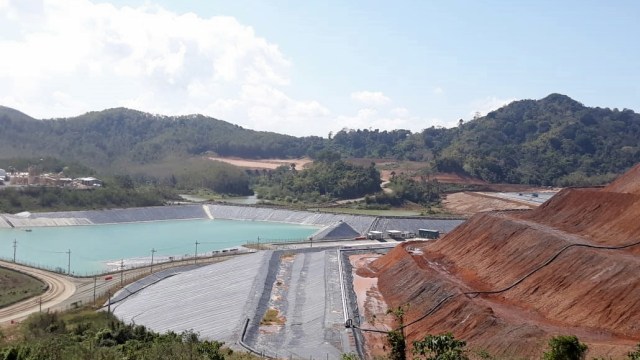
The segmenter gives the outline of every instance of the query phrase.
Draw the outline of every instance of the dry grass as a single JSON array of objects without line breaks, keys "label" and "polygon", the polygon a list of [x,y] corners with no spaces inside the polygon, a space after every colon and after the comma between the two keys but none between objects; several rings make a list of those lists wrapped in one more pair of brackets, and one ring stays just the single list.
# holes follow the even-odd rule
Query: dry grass
[{"label": "dry grass", "polygon": [[281,316],[278,310],[273,308],[269,308],[266,312],[263,318],[260,323],[262,325],[282,325],[285,323],[285,319]]},{"label": "dry grass", "polygon": [[20,301],[43,293],[46,289],[46,285],[38,279],[25,274],[4,268],[0,268],[0,307],[4,307]]}]

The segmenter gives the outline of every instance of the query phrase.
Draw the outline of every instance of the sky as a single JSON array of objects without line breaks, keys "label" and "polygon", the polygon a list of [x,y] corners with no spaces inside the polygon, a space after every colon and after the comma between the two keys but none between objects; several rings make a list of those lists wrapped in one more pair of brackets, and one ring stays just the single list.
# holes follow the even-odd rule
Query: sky
[{"label": "sky", "polygon": [[125,107],[162,115],[202,114],[253,129],[296,135],[316,135],[325,137],[343,129],[408,129],[415,132],[433,126],[455,127],[460,119],[468,120],[519,99],[540,99],[552,93],[563,93],[587,105],[640,111],[640,1],[563,0],[510,1],[478,0],[417,1],[339,0],[308,1],[194,0],[0,0],[0,105],[11,107],[37,118],[69,117],[115,107]]}]

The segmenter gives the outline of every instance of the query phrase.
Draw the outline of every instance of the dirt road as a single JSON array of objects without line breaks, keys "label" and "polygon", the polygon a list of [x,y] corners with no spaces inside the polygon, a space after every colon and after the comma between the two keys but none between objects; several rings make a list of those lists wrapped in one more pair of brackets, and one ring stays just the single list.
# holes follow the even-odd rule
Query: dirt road
[{"label": "dirt road", "polygon": [[209,160],[220,161],[236,166],[253,169],[275,169],[283,165],[288,165],[295,164],[296,169],[302,170],[305,165],[314,162],[310,158],[292,159],[250,159],[234,158],[212,157],[208,157]]},{"label": "dirt road", "polygon": [[41,280],[47,285],[47,289],[42,295],[32,298],[23,301],[4,308],[0,309],[0,324],[13,321],[18,321],[37,311],[52,308],[61,303],[74,294],[76,287],[70,277],[46,271],[8,262],[0,261],[1,266],[28,274]]},{"label": "dirt road", "polygon": [[[25,300],[5,308],[0,308],[0,327],[8,326],[13,322],[19,322],[25,319],[28,315],[40,311],[60,311],[74,308],[92,303],[108,293],[112,294],[121,287],[152,273],[149,266],[131,269],[110,275],[103,275],[95,277],[81,278],[72,277],[9,262],[0,261],[0,266],[16,270],[33,276],[43,281],[49,287],[42,295]],[[153,271],[159,271],[163,269],[194,264],[194,258],[177,261],[158,263],[153,266]],[[197,263],[203,265],[223,261],[231,257],[242,255],[242,253],[210,257],[199,257]]]}]

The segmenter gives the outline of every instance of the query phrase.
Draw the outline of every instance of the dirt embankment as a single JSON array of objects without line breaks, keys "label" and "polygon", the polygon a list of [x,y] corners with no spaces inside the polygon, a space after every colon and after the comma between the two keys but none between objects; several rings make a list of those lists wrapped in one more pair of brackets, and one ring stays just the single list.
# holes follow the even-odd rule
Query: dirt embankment
[{"label": "dirt embankment", "polygon": [[[640,339],[640,279],[636,275],[640,270],[640,246],[615,250],[595,249],[584,246],[616,246],[640,241],[640,195],[635,184],[640,182],[640,168],[636,167],[628,174],[605,189],[566,189],[540,207],[531,211],[479,213],[440,240],[433,242],[404,244],[368,265],[369,271],[362,274],[378,278],[377,286],[388,307],[408,306],[406,334],[410,343],[427,335],[451,331],[457,337],[467,340],[471,348],[483,349],[502,357],[540,357],[549,337],[559,334],[574,334],[589,345],[589,357],[600,356],[623,357]],[[498,294],[465,294],[470,292],[500,290],[515,283],[515,287]]]},{"label": "dirt embankment", "polygon": [[457,193],[447,194],[443,201],[443,206],[448,212],[465,216],[470,216],[480,212],[499,210],[530,209],[535,207],[535,205],[528,204],[500,198],[487,196],[476,192],[459,192]]},{"label": "dirt embankment", "polygon": [[301,169],[308,164],[314,162],[310,158],[292,159],[248,159],[238,158],[208,157],[209,160],[224,162],[235,166],[252,169],[275,169],[283,165],[289,166],[293,164],[297,169]]}]

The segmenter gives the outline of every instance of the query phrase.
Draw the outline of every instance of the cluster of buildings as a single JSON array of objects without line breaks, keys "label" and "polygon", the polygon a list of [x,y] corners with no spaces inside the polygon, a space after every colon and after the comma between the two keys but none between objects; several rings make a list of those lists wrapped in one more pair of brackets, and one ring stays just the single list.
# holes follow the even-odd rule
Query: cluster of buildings
[{"label": "cluster of buildings", "polygon": [[[386,230],[386,237],[397,240],[403,240],[417,237],[415,233],[409,231],[393,230]],[[417,235],[419,238],[434,239],[438,239],[440,235],[439,230],[425,229],[419,229]],[[383,240],[385,237],[385,232],[381,231],[368,231],[366,238],[374,240]]]},{"label": "cluster of buildings", "polygon": [[31,170],[28,172],[14,172],[9,174],[4,170],[0,168],[0,184],[4,185],[27,186],[41,186],[68,187],[82,189],[100,187],[104,184],[101,180],[93,177],[69,178],[61,174],[52,174],[50,173],[40,174],[35,171]]}]

